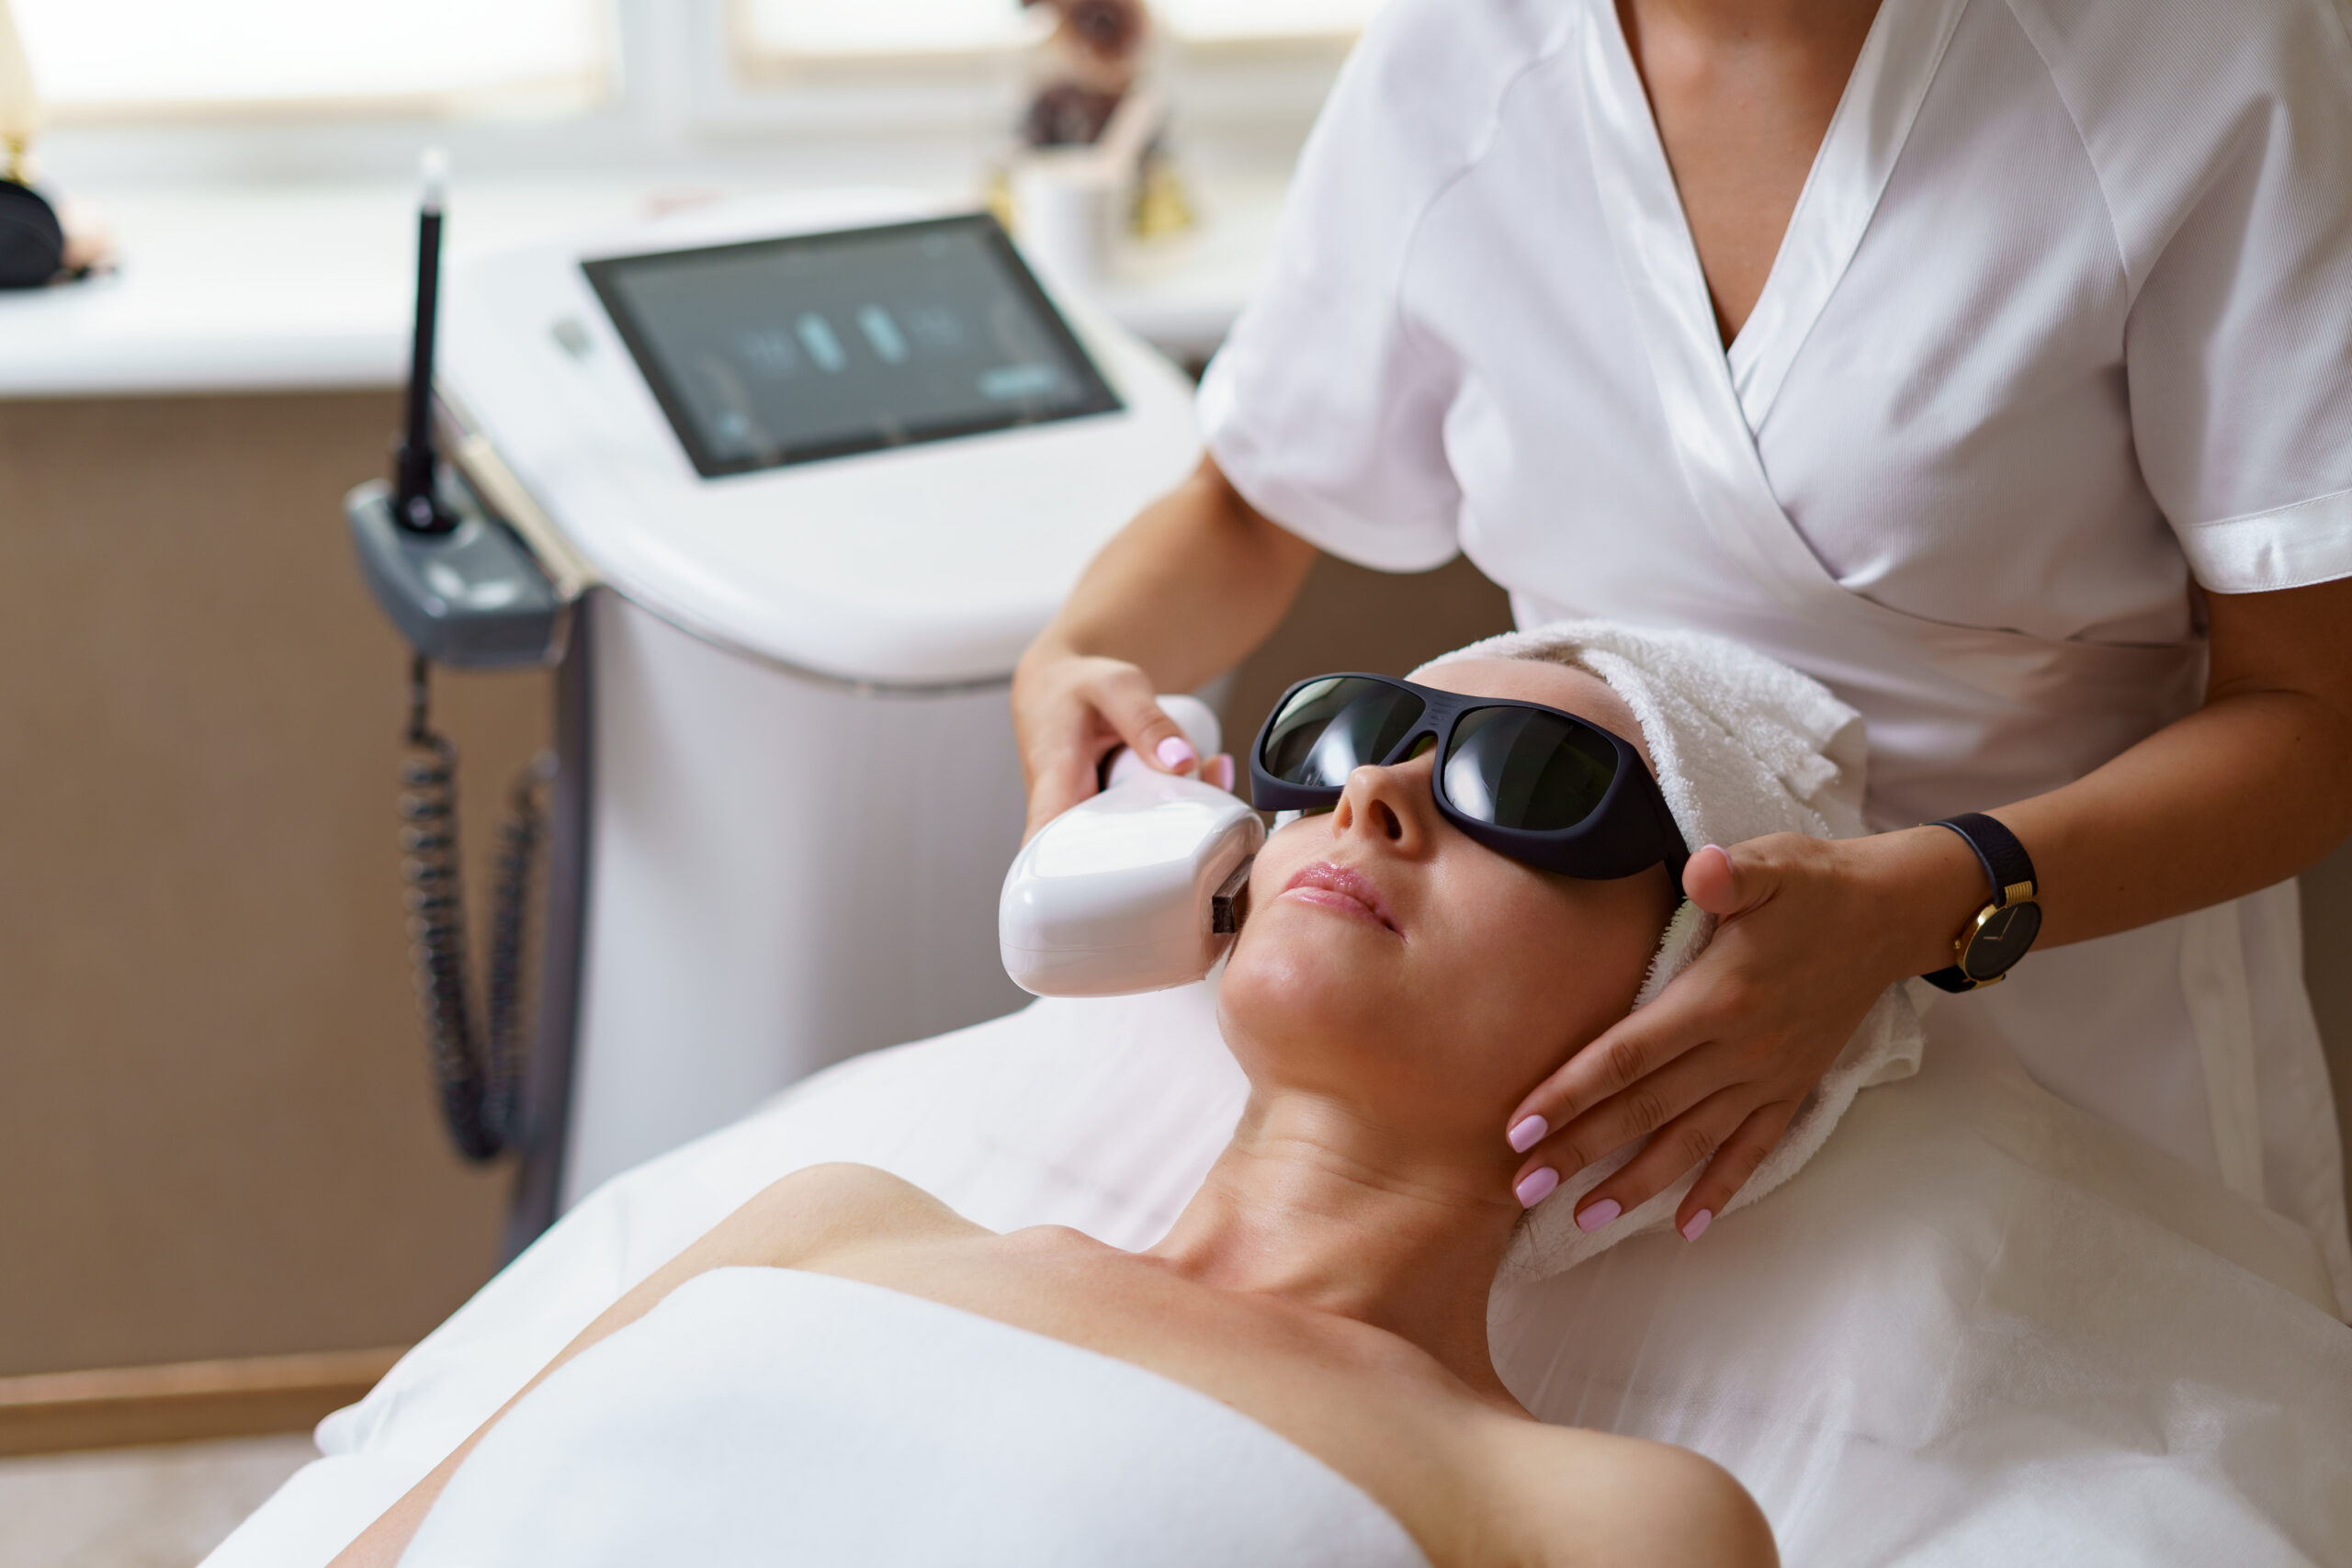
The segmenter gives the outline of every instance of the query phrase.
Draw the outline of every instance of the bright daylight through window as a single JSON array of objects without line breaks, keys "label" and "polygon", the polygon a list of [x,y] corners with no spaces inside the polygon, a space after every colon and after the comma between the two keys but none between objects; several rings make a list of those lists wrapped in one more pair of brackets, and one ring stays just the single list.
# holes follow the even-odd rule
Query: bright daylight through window
[{"label": "bright daylight through window", "polygon": [[611,74],[610,6],[604,0],[401,0],[400,5],[299,0],[14,0],[13,7],[44,98],[65,118],[193,108],[308,105],[322,101],[405,103],[490,96],[557,102],[589,100],[605,90]]},{"label": "bright daylight through window", "polygon": [[[1042,19],[1025,15],[1015,0],[872,0],[848,5],[840,0],[741,0],[738,16],[742,44],[755,56],[890,55],[956,52],[1010,46],[1034,36]],[[1152,0],[1152,10],[1170,34],[1188,42],[1347,36],[1357,30],[1375,7],[1378,0]]]}]

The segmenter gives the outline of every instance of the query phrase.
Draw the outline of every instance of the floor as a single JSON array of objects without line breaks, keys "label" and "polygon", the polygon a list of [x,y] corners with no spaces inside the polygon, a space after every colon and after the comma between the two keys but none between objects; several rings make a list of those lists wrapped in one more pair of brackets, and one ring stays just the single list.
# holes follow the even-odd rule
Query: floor
[{"label": "floor", "polygon": [[0,1568],[192,1568],[300,1467],[317,1454],[307,1434],[172,1446],[0,1460]]}]

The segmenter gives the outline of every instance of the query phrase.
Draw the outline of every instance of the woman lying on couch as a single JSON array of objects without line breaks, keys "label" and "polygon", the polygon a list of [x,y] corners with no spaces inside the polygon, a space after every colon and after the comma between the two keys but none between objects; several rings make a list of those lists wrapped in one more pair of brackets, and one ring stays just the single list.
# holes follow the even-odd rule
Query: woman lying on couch
[{"label": "woman lying on couch", "polygon": [[[1250,912],[1222,977],[1218,1020],[1251,1092],[1229,1146],[1166,1238],[1131,1255],[1057,1226],[992,1234],[902,1180],[864,1166],[820,1166],[778,1181],[627,1295],[337,1559],[338,1563],[472,1568],[534,1562],[1181,1564],[1771,1563],[1775,1549],[1762,1516],[1729,1475],[1688,1450],[1535,1422],[1495,1375],[1486,1331],[1489,1287],[1527,1208],[1550,1191],[1497,1132],[1536,1083],[1630,1010],[1677,905],[1681,851],[1627,705],[1600,679],[1559,662],[1472,658],[1426,671],[1421,688],[1305,691],[1290,718],[1291,776],[1332,798],[1271,837],[1250,874]],[[1614,778],[1613,805],[1580,836],[1557,830]],[[1458,716],[1442,692],[1498,700]]]}]

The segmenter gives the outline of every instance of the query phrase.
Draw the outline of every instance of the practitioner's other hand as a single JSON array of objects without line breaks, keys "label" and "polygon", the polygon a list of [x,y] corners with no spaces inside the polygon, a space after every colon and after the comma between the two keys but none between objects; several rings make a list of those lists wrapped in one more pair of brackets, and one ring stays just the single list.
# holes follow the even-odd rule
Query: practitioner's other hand
[{"label": "practitioner's other hand", "polygon": [[[1024,840],[1055,817],[1096,793],[1102,760],[1116,747],[1126,744],[1158,771],[1191,774],[1199,770],[1200,759],[1176,722],[1159,705],[1154,682],[1139,666],[1119,660],[1067,653],[1040,642],[1023,657],[1012,681],[1012,701],[1028,799]],[[1230,788],[1230,760],[1225,781]]]},{"label": "practitioner's other hand", "polygon": [[1675,1228],[1694,1241],[1758,1167],[1887,986],[1951,962],[1952,936],[1984,897],[1983,874],[1962,839],[1934,827],[1838,842],[1784,833],[1698,852],[1684,871],[1685,894],[1722,922],[1708,950],[1652,1002],[1604,1032],[1535,1089],[1509,1118],[1506,1137],[1527,1156],[1517,1182],[1543,1192],[1562,1179],[1636,1140],[1648,1140],[1634,1157],[1579,1201],[1577,1224],[1594,1231],[1653,1197],[1697,1166],[1705,1169],[1678,1207]]}]

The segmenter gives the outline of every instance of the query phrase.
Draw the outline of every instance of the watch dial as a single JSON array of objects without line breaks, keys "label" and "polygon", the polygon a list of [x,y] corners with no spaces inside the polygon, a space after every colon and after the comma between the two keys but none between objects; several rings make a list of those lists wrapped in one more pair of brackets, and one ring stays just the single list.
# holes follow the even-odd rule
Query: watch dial
[{"label": "watch dial", "polygon": [[1970,978],[1982,982],[2002,975],[2024,956],[2039,932],[2042,914],[2038,904],[2028,900],[1995,911],[1978,930],[1970,943],[1962,966]]}]

